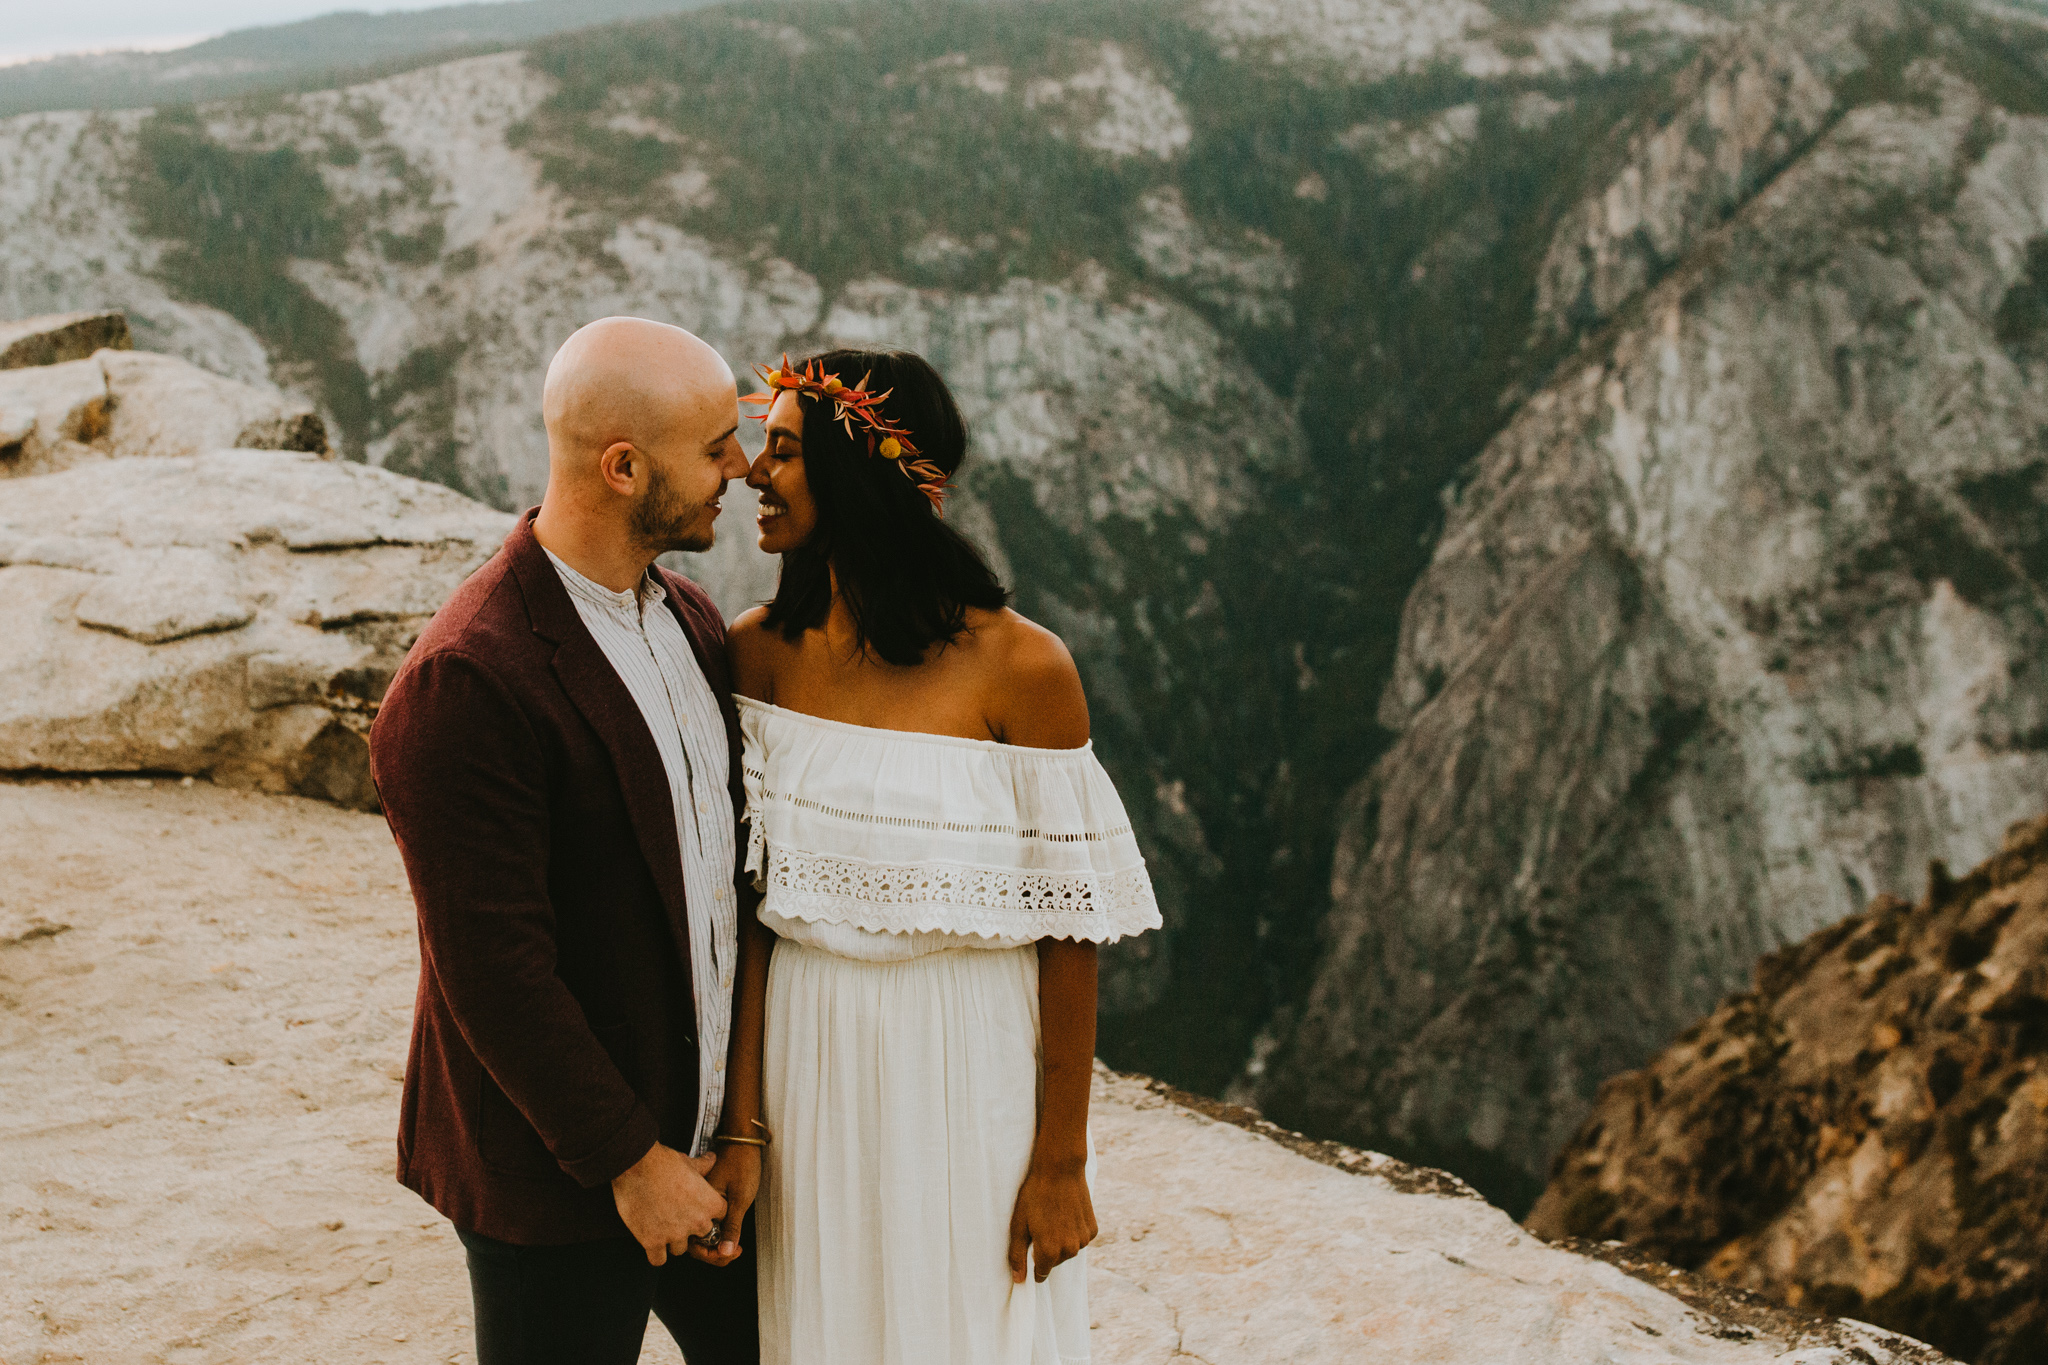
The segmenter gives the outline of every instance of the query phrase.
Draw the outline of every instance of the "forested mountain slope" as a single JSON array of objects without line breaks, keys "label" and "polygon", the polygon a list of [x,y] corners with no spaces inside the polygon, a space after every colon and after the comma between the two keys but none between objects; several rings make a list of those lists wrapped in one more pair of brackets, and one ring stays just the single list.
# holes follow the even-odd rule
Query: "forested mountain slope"
[{"label": "forested mountain slope", "polygon": [[44,110],[135,108],[250,94],[322,88],[339,84],[335,72],[356,71],[382,73],[511,47],[560,32],[700,8],[710,0],[484,0],[420,10],[372,12],[350,8],[296,22],[239,30],[164,52],[118,51],[62,56],[0,68],[0,117]]},{"label": "forested mountain slope", "polygon": [[[1460,693],[1471,629],[1510,596],[1459,595],[1456,627],[1422,628],[1445,579],[1439,528],[1508,565],[1526,536],[1577,533],[1581,507],[1497,547],[1467,532],[1508,448],[1586,406],[1574,378],[1643,317],[1644,295],[1725,248],[1726,227],[1860,108],[1951,128],[1993,168],[2027,142],[2032,60],[1977,10],[1884,7],[1835,20],[1840,60],[1788,77],[1774,48],[1803,46],[1814,4],[1774,21],[1752,4],[1625,0],[1126,0],[737,4],[626,28],[594,30],[348,88],[144,113],[31,115],[0,123],[0,314],[113,304],[130,309],[139,342],[316,396],[345,452],[516,506],[535,497],[545,468],[535,395],[548,355],[574,325],[607,312],[651,313],[693,326],[741,364],[842,340],[923,348],[955,382],[980,439],[956,516],[992,549],[1030,612],[1072,642],[1090,688],[1099,743],[1139,823],[1170,926],[1111,960],[1104,1055],[1212,1093],[1233,1083],[1265,1032],[1262,1095],[1303,1121],[1447,1161],[1511,1198],[1592,1097],[1593,1067],[1634,1065],[1791,927],[1770,920],[1663,979],[1592,953],[1531,1017],[1471,1026],[1443,1078],[1443,1118],[1403,1118],[1436,1081],[1405,1069],[1405,1039],[1493,961],[1462,936],[1410,929],[1443,915],[1523,917],[1518,863],[1489,855],[1447,881],[1401,862],[1361,893],[1391,772],[1428,767],[1429,709]],[[733,609],[770,587],[738,496],[720,548],[695,567]],[[1935,79],[1899,56],[1897,15],[1934,16],[1977,61]],[[1628,904],[1692,933],[1713,896],[1650,882]],[[1871,219],[1914,209],[1918,174],[1871,153]],[[1486,1141],[1490,1096],[1522,1097],[1535,1073],[1563,1075],[1535,1117]],[[1562,746],[1577,696],[1530,690],[1525,728]],[[1835,458],[1823,427],[1791,425],[1771,440],[1792,467]],[[2014,812],[1956,809],[1925,839],[1990,839]],[[1840,801],[1879,832],[1901,817],[1885,790],[1851,785]],[[1437,952],[1397,959],[1398,1004],[1365,924]],[[1455,802],[1440,811],[1444,841],[1493,836],[1487,813]],[[1615,896],[1595,887],[1545,913],[1609,924]],[[1817,177],[1801,211],[1837,227],[1848,191]],[[1731,392],[1768,394],[1780,378],[1753,346]],[[1649,837],[1593,804],[1587,827],[1618,847]],[[1996,248],[1983,287],[2005,289],[2028,268]],[[1576,831],[1564,792],[1514,794]],[[1869,679],[1809,671],[1816,692],[1842,699]],[[1632,1012],[1588,1048],[1587,1028],[1620,997]],[[1628,552],[1651,579],[1671,555],[1652,543]],[[1745,42],[1770,59],[1712,75]],[[1578,478],[1548,453],[1538,485]],[[1334,850],[1340,913],[1325,943]],[[1331,1014],[1348,991],[1362,1023]],[[1520,485],[1487,505],[1524,507]]]},{"label": "forested mountain slope", "polygon": [[1971,865],[2048,789],[2048,351],[2048,84],[2037,64],[2042,30],[1982,28],[1961,9],[1886,3],[1797,5],[1714,42],[1624,134],[1608,182],[1563,218],[1538,280],[1536,334],[1587,337],[1473,465],[1408,606],[1380,718],[1401,737],[1351,797],[1340,838],[1328,949],[1305,1009],[1280,1027],[1258,1093],[1282,1121],[1367,1135],[1481,1175],[1497,1194],[1531,1196],[1602,1079],[1631,1066],[1744,978],[1759,956],[1917,881],[1930,858]]},{"label": "forested mountain slope", "polygon": [[[1305,974],[1326,895],[1332,808],[1381,743],[1372,715],[1408,587],[1426,559],[1442,484],[1501,422],[1500,395],[1522,368],[1546,214],[1590,145],[1715,16],[1672,4],[1550,7],[1556,14],[1498,21],[1475,5],[1447,28],[1430,5],[1325,5],[1358,43],[1396,37],[1402,58],[1361,72],[1354,46],[1303,46],[1301,15],[1260,4],[929,3],[749,5],[566,38],[342,90],[142,114],[29,116],[0,125],[0,310],[23,315],[89,300],[129,307],[140,343],[315,393],[346,451],[513,505],[536,496],[545,461],[534,396],[551,348],[587,317],[625,310],[684,320],[741,362],[842,339],[927,348],[959,385],[981,442],[960,512],[1015,576],[1022,606],[1073,641],[1092,689],[1100,741],[1143,828],[1173,927],[1120,958],[1109,995],[1108,1055],[1213,1091],[1238,1072],[1254,1031]],[[737,498],[726,544],[705,571],[735,607],[768,588]]]}]

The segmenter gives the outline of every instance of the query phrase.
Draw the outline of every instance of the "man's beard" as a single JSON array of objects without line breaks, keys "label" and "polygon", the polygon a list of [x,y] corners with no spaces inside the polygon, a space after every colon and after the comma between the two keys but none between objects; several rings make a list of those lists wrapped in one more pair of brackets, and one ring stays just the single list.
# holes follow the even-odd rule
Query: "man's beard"
[{"label": "man's beard", "polygon": [[709,524],[699,530],[698,524],[706,508],[704,503],[692,503],[678,494],[660,468],[649,463],[647,491],[632,511],[630,529],[638,544],[659,553],[674,551],[701,551],[711,548],[715,532]]}]

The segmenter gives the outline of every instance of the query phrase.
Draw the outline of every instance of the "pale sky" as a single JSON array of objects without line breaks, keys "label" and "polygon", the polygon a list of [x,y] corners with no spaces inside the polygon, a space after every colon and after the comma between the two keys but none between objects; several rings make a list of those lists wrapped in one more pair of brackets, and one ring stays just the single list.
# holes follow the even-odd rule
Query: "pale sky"
[{"label": "pale sky", "polygon": [[0,65],[63,53],[138,48],[157,50],[182,46],[231,30],[284,23],[345,9],[381,12],[435,8],[455,0],[57,0],[0,0]]}]

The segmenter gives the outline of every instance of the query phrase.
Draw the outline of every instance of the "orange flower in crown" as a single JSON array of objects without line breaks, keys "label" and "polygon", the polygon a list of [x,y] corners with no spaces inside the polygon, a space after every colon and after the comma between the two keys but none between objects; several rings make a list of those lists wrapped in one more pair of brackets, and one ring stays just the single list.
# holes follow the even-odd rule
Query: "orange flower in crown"
[{"label": "orange flower in crown", "polygon": [[[880,406],[894,390],[869,393],[867,375],[850,388],[837,376],[825,374],[814,358],[801,370],[794,369],[785,353],[779,369],[757,364],[755,371],[768,391],[746,396],[739,401],[771,406],[777,394],[788,390],[804,398],[820,399],[834,404],[834,419],[842,423],[850,439],[865,436],[868,454],[894,462],[942,516],[948,475],[918,451],[908,430],[881,415]],[[765,421],[766,410],[750,416]]]}]

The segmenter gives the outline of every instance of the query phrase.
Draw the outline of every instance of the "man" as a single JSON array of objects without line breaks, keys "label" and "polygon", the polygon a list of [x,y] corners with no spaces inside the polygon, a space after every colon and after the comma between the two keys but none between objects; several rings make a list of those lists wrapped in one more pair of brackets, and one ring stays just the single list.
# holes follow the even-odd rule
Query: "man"
[{"label": "man", "polygon": [[452,1220],[468,1252],[480,1365],[637,1362],[651,1308],[695,1365],[757,1360],[753,1256],[741,1256],[713,1162],[724,1090],[735,954],[734,828],[739,797],[737,717],[728,692],[721,617],[701,588],[652,565],[663,551],[708,549],[726,480],[745,476],[733,375],[714,350],[686,331],[643,320],[611,317],[577,331],[553,358],[542,399],[551,460],[545,499],[434,617],[391,686],[371,734],[372,770],[410,878],[420,920],[421,976],[402,1102],[398,1178]]}]

